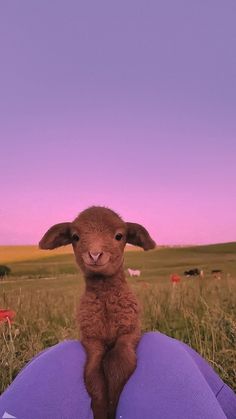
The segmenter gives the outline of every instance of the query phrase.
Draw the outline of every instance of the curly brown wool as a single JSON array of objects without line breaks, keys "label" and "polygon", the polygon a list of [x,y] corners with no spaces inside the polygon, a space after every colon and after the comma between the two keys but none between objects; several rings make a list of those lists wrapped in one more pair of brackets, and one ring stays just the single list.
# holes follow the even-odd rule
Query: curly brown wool
[{"label": "curly brown wool", "polygon": [[79,306],[79,321],[81,333],[81,341],[87,354],[84,376],[86,387],[91,398],[92,408],[95,419],[114,419],[117,405],[122,389],[136,367],[136,347],[139,341],[141,334],[138,302],[126,282],[123,264],[125,243],[128,243],[139,246],[146,250],[153,249],[156,245],[144,227],[135,223],[124,222],[120,216],[108,208],[95,206],[84,210],[74,221],[54,225],[45,234],[39,244],[41,249],[53,249],[63,245],[72,244],[77,263],[84,275],[86,287]]}]

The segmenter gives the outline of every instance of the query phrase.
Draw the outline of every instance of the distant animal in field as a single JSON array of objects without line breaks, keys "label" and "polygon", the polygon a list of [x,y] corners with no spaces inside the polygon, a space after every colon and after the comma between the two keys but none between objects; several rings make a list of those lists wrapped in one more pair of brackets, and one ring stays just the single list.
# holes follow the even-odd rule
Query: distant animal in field
[{"label": "distant animal in field", "polygon": [[213,269],[211,272],[211,274],[215,277],[213,278],[220,279],[221,279],[222,270],[218,269]]},{"label": "distant animal in field", "polygon": [[195,276],[199,276],[200,274],[200,270],[197,268],[195,268],[184,272],[184,275],[188,277]]},{"label": "distant animal in field", "polygon": [[172,283],[175,284],[175,283],[179,283],[181,281],[181,277],[180,276],[176,274],[172,274],[170,278]]},{"label": "distant animal in field", "polygon": [[0,279],[3,279],[4,277],[9,275],[11,271],[12,270],[8,267],[4,265],[0,265]]},{"label": "distant animal in field", "polygon": [[128,267],[128,272],[130,276],[131,277],[135,277],[133,276],[139,277],[141,275],[141,271],[139,270],[133,270],[129,268]]},{"label": "distant animal in field", "polygon": [[63,245],[72,244],[77,263],[83,273],[86,285],[84,293],[81,298],[78,315],[80,324],[81,340],[87,355],[84,373],[85,385],[90,396],[94,419],[115,419],[115,413],[120,394],[124,386],[136,368],[136,348],[141,336],[140,311],[138,301],[126,281],[123,263],[123,256],[126,243],[139,246],[146,250],[153,249],[155,244],[148,232],[142,225],[123,221],[120,216],[110,209],[103,207],[91,207],[81,212],[73,222],[60,223],[53,226],[46,232],[39,244],[41,249],[53,249]]}]

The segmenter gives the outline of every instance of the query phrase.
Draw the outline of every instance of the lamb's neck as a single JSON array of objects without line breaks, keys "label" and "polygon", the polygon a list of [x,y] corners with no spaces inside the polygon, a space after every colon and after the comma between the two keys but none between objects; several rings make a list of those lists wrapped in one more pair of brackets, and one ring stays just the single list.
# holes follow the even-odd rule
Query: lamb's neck
[{"label": "lamb's neck", "polygon": [[115,275],[109,276],[94,275],[93,277],[85,276],[86,290],[89,291],[105,291],[110,289],[114,287],[119,288],[123,286],[126,284],[126,280],[125,275],[123,268],[121,268]]}]

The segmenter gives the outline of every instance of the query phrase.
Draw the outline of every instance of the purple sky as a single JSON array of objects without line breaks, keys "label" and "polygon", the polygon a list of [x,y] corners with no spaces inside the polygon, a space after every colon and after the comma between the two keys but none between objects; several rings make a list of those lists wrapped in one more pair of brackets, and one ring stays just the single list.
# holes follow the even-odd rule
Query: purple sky
[{"label": "purple sky", "polygon": [[159,244],[209,243],[236,240],[236,28],[235,22],[236,5],[235,1],[203,0],[98,1],[24,0],[18,2],[2,0],[0,4],[0,48],[1,54],[0,77],[0,185],[1,189],[0,218],[0,244],[22,244],[37,243],[50,224],[73,219],[79,211],[93,204],[108,206],[120,213],[126,220],[144,224]]}]

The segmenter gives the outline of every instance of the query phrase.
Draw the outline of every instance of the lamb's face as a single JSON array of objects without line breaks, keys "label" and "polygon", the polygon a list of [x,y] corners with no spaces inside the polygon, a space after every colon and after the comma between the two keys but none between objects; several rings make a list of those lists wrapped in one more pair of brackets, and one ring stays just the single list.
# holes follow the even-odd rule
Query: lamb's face
[{"label": "lamb's face", "polygon": [[106,208],[96,208],[92,207],[81,213],[71,225],[71,231],[72,243],[76,260],[79,266],[86,276],[95,277],[97,275],[110,276],[115,274],[119,269],[123,263],[123,254],[126,241],[126,236],[127,226],[117,214]]},{"label": "lamb's face", "polygon": [[90,207],[84,211],[72,222],[66,222],[57,224],[51,227],[44,235],[39,244],[40,249],[52,249],[65,245],[72,244],[76,260],[79,266],[86,276],[95,277],[99,275],[108,276],[114,275],[119,269],[123,262],[123,255],[125,244],[128,243],[142,247],[145,251],[155,248],[155,243],[145,228],[140,224],[125,222],[113,211],[107,208],[101,207]]}]

